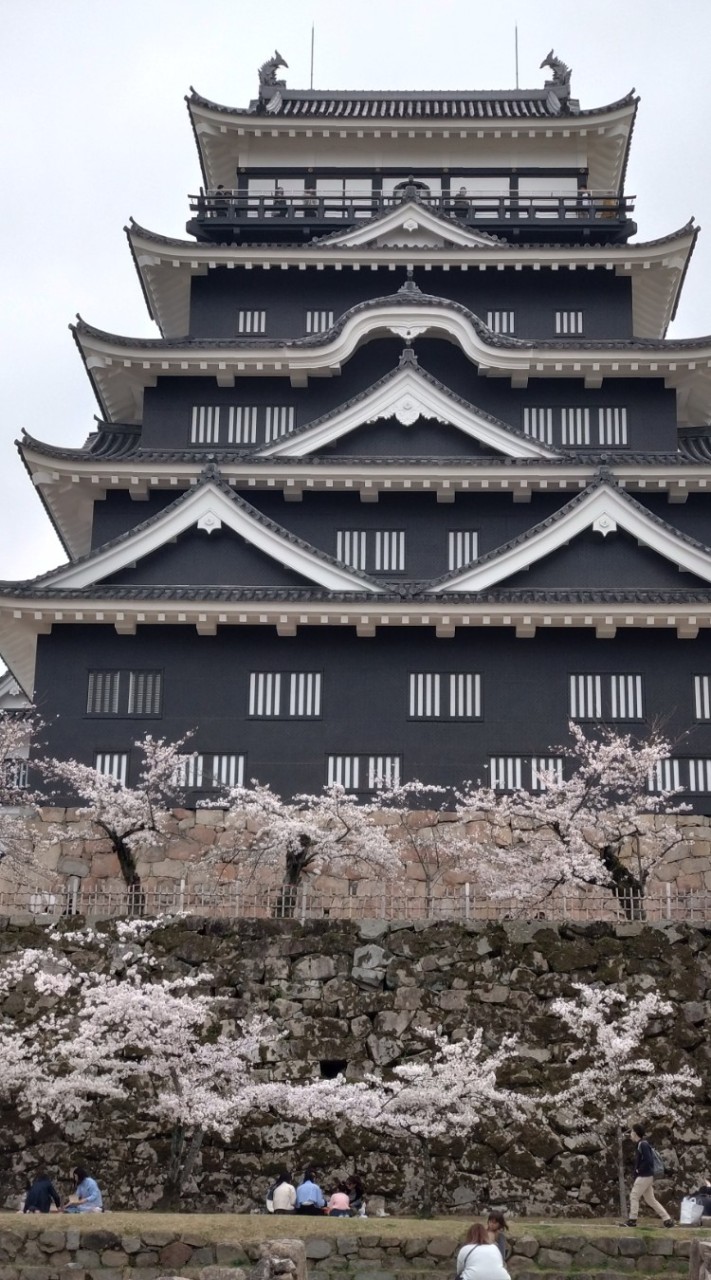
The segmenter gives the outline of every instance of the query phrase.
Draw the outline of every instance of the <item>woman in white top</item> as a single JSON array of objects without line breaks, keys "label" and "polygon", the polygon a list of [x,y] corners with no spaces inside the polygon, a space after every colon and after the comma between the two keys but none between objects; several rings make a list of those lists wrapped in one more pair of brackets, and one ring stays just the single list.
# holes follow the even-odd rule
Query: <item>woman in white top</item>
[{"label": "woman in white top", "polygon": [[267,1195],[267,1208],[269,1212],[278,1213],[293,1213],[296,1199],[296,1192],[288,1172],[284,1171],[280,1174]]},{"label": "woman in white top", "polygon": [[459,1251],[456,1264],[457,1280],[510,1280],[509,1274],[503,1262],[501,1252],[497,1245],[490,1243],[486,1228],[481,1224],[473,1224],[468,1233],[466,1243]]}]

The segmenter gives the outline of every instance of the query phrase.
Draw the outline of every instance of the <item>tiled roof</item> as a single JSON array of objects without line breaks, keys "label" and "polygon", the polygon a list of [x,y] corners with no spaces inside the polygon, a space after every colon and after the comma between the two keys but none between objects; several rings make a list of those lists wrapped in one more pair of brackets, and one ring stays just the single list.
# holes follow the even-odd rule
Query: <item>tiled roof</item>
[{"label": "tiled roof", "polygon": [[685,429],[679,436],[679,450],[681,458],[684,462],[700,463],[705,464],[711,463],[711,432],[708,427]]}]

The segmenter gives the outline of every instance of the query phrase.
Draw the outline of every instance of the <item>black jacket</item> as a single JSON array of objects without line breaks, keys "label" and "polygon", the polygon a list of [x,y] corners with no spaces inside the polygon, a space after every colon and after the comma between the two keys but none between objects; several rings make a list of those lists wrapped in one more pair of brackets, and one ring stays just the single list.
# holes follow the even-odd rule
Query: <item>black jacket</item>
[{"label": "black jacket", "polygon": [[38,1178],[27,1191],[23,1212],[31,1212],[50,1213],[50,1204],[54,1201],[55,1207],[60,1208],[60,1197],[49,1178]]},{"label": "black jacket", "polygon": [[636,1149],[634,1172],[636,1177],[653,1177],[654,1165],[651,1145],[647,1140],[643,1139],[638,1142]]}]

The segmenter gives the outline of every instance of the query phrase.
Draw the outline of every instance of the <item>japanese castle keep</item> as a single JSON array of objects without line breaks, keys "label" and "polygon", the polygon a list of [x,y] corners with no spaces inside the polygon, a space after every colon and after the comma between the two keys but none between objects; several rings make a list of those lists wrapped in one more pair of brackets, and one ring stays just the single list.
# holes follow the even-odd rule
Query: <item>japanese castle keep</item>
[{"label": "japanese castle keep", "polygon": [[0,653],[45,720],[46,749],[130,779],[136,776],[135,740],[147,732],[172,739],[194,729],[193,796],[208,796],[214,785],[258,778],[287,796],[335,781],[366,795],[379,777],[451,784],[487,776],[497,788],[532,787],[571,719],[642,735],[660,725],[677,745],[656,783],[682,786],[697,810],[711,811],[711,338],[666,339],[698,230],[691,224],[651,242],[638,242],[624,178],[638,99],[589,109],[572,97],[569,68],[550,53],[543,88],[498,92],[325,92],[287,87],[278,53],[260,69],[258,95],[246,108],[225,108],[192,91],[187,101],[204,183],[190,204],[189,239],[171,239],[131,222],[127,238],[157,337],[114,336],[80,319],[73,332],[100,407],[100,419],[83,448],[59,448],[25,434],[19,446],[27,471],[66,550],[68,564],[33,581],[0,583]]}]

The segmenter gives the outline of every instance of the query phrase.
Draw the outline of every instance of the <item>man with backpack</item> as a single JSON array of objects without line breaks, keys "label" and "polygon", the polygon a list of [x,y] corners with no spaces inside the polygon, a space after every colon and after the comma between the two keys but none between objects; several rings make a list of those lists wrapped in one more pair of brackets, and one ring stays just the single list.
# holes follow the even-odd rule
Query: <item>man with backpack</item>
[{"label": "man with backpack", "polygon": [[663,1221],[664,1226],[670,1228],[675,1225],[674,1221],[654,1195],[653,1186],[655,1176],[661,1176],[665,1170],[660,1157],[645,1137],[645,1130],[642,1124],[637,1123],[631,1128],[630,1137],[636,1145],[634,1172],[635,1176],[630,1195],[630,1215],[625,1225],[631,1227],[636,1227],[640,1201],[644,1201]]}]

